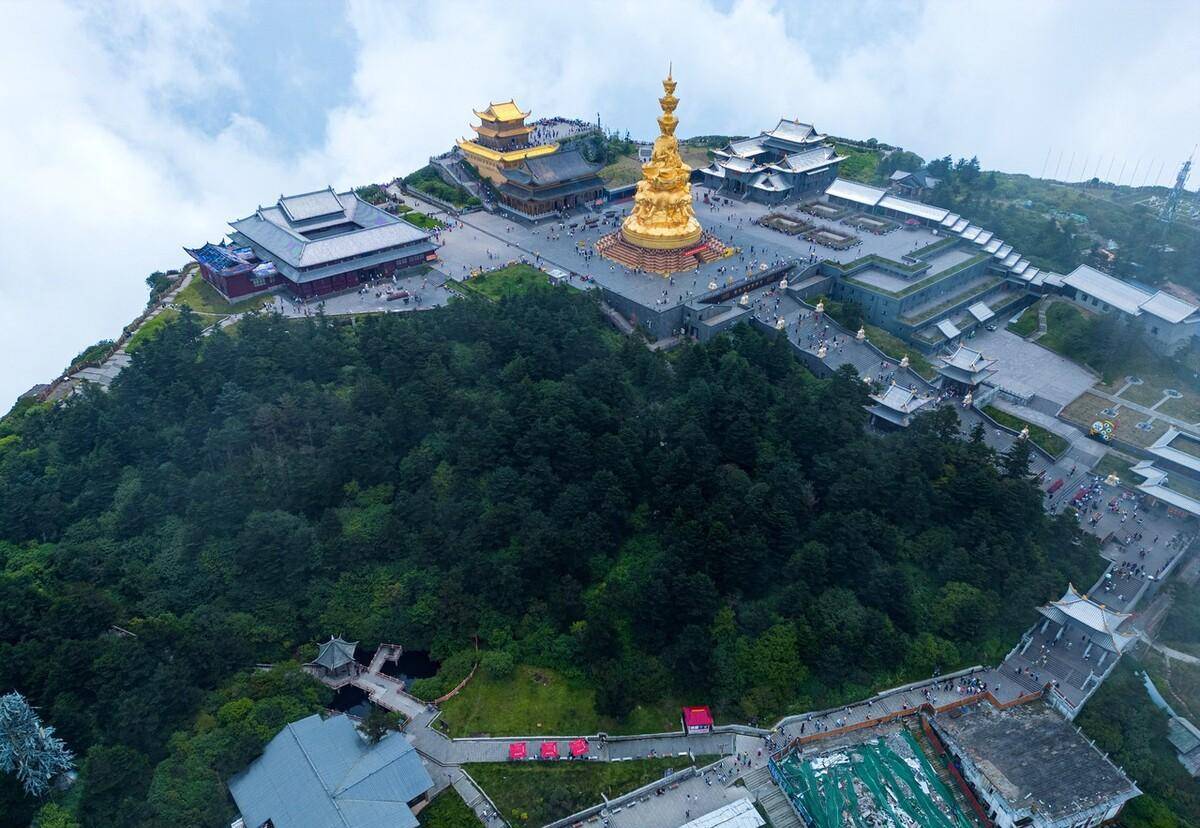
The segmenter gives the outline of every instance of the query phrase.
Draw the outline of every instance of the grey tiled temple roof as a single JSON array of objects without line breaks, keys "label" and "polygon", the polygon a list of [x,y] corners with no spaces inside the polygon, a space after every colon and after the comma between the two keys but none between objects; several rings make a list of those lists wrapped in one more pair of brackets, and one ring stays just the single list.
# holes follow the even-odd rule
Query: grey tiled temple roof
[{"label": "grey tiled temple roof", "polygon": [[259,828],[269,820],[275,828],[416,828],[418,821],[406,804],[431,788],[433,782],[411,743],[400,733],[390,733],[374,745],[367,744],[349,718],[340,714],[325,720],[317,714],[287,725],[266,747],[262,755],[228,784],[247,828]]}]

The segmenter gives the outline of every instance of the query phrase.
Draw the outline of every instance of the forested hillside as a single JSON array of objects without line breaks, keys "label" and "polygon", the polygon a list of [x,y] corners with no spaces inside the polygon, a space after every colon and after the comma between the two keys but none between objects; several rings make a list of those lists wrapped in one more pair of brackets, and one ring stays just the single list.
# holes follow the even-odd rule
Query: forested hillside
[{"label": "forested hillside", "polygon": [[[21,690],[80,756],[81,778],[54,813],[59,825],[136,826],[217,825],[228,814],[223,784],[282,723],[325,702],[320,689],[291,671],[251,674],[254,664],[310,659],[315,641],[336,632],[370,647],[383,640],[434,653],[450,683],[469,668],[477,640],[485,670],[501,678],[516,664],[553,668],[594,686],[601,711],[619,719],[637,703],[682,695],[714,704],[719,720],[776,715],[1003,654],[1032,617],[1032,607],[1098,567],[1094,541],[1042,511],[1039,490],[976,443],[955,438],[952,413],[925,417],[906,433],[881,439],[864,431],[864,387],[848,375],[818,382],[795,362],[783,340],[746,330],[665,356],[608,330],[591,298],[547,288],[517,302],[457,302],[439,311],[345,321],[252,318],[205,339],[189,313],[139,350],[109,392],[79,396],[54,409],[26,406],[0,422],[0,690]],[[1,778],[0,824],[24,825],[38,806]]]}]

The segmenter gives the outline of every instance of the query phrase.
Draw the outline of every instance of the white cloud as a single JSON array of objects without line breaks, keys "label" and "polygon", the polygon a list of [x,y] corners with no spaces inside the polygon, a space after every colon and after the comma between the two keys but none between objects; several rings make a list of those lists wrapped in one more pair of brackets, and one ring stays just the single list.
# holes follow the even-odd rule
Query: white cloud
[{"label": "white cloud", "polygon": [[[510,95],[539,115],[602,116],[605,123],[649,138],[667,60],[673,61],[682,101],[680,134],[753,133],[782,116],[801,117],[834,134],[885,139],[925,154],[978,155],[985,166],[1038,173],[1050,149],[1050,168],[1062,149],[1061,175],[1074,151],[1077,176],[1114,156],[1128,159],[1126,181],[1140,157],[1139,177],[1172,174],[1200,135],[1200,64],[1197,60],[1200,4],[1156,4],[1154,14],[1130,4],[1076,2],[883,4],[732,2],[723,12],[698,2],[461,2],[430,4],[351,2],[346,12],[356,37],[356,64],[346,104],[327,107],[326,135],[293,157],[278,149],[288,143],[257,119],[248,102],[271,91],[248,90],[228,60],[236,49],[285,50],[299,69],[278,94],[294,94],[324,70],[321,51],[299,42],[273,43],[269,31],[229,32],[241,19],[214,3],[143,1],[117,4],[11,3],[0,7],[0,105],[5,113],[0,135],[0,408],[34,382],[50,379],[79,349],[116,333],[142,306],[146,273],[183,262],[182,246],[220,237],[227,221],[282,192],[383,179],[409,171],[468,131],[470,109]],[[223,124],[189,123],[180,104],[194,98],[225,105]]]}]

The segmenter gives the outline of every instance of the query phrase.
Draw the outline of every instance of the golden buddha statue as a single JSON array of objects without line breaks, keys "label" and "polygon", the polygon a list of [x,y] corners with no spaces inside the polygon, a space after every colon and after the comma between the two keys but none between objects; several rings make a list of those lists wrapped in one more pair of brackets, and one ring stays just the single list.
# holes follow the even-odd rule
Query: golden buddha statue
[{"label": "golden buddha statue", "polygon": [[665,95],[659,99],[663,114],[657,118],[661,133],[655,140],[651,158],[643,167],[643,179],[638,183],[631,214],[624,220],[620,234],[625,242],[642,248],[673,250],[696,245],[701,239],[702,229],[695,215],[692,203],[689,180],[692,169],[682,161],[674,133],[679,120],[673,113],[679,101],[673,94],[677,85],[670,73],[663,83]]}]

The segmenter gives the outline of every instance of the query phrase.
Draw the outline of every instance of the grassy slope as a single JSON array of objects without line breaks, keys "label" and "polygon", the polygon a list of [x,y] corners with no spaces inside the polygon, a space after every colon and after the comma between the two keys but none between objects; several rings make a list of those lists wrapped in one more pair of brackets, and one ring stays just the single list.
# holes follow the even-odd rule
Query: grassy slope
[{"label": "grassy slope", "polygon": [[507,297],[523,295],[536,286],[544,286],[548,283],[546,274],[537,268],[523,264],[517,264],[494,270],[468,280],[464,285],[467,289],[495,301]]},{"label": "grassy slope", "polygon": [[453,788],[447,788],[422,809],[418,815],[419,828],[479,828],[478,818]]},{"label": "grassy slope", "polygon": [[1028,426],[1030,438],[1033,442],[1054,456],[1059,456],[1070,446],[1067,440],[1039,426],[991,406],[987,406],[984,410],[990,417],[1002,425],[1018,430]]},{"label": "grassy slope", "polygon": [[145,342],[157,335],[166,325],[179,317],[179,312],[171,308],[164,310],[141,326],[138,330],[127,342],[125,348],[127,352],[135,350]]},{"label": "grassy slope", "polygon": [[1008,324],[1007,329],[1011,332],[1022,337],[1027,337],[1034,333],[1038,327],[1038,316],[1040,305],[1040,301],[1025,310],[1020,317],[1017,322]]},{"label": "grassy slope", "polygon": [[[599,175],[607,186],[615,188],[635,183],[641,178],[641,165],[636,155],[626,155],[600,170]],[[707,166],[709,162],[708,152],[705,148],[682,144],[680,148],[680,153],[685,163],[689,164],[694,169]]]},{"label": "grassy slope", "polygon": [[898,362],[904,355],[908,355],[911,369],[926,379],[933,379],[936,375],[935,369],[925,356],[914,348],[886,330],[869,324],[864,324],[868,340],[871,344],[890,357]]},{"label": "grassy slope", "polygon": [[496,681],[482,672],[457,696],[444,703],[441,721],[455,737],[479,734],[504,735],[571,735],[590,734],[602,731],[613,733],[660,732],[680,729],[678,707],[668,700],[653,708],[638,706],[625,721],[618,722],[597,713],[594,702],[595,690],[583,682],[573,681],[550,669],[519,666],[510,678]]},{"label": "grassy slope", "polygon": [[270,300],[270,296],[258,296],[232,303],[228,301],[214,288],[201,278],[193,278],[189,285],[176,295],[175,304],[190,306],[196,313],[226,315],[247,312],[261,307]]},{"label": "grassy slope", "polygon": [[469,773],[493,800],[500,811],[512,824],[541,825],[602,801],[601,795],[612,797],[635,789],[662,777],[667,771],[683,769],[693,763],[686,756],[665,759],[639,760],[615,763],[559,761],[545,764],[536,762],[473,764],[465,766]]}]

